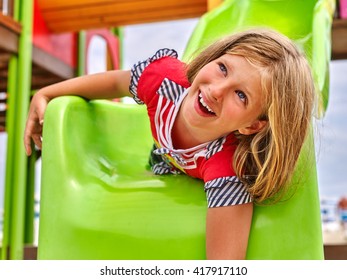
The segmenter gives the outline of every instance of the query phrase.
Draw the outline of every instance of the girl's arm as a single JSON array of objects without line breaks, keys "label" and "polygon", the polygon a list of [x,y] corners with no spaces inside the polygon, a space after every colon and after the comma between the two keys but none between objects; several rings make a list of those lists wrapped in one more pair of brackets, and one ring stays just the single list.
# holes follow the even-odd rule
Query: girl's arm
[{"label": "girl's arm", "polygon": [[251,225],[253,210],[253,202],[245,204],[212,208],[208,208],[207,212],[206,231],[206,247],[207,259],[245,259],[247,250],[248,240]]},{"label": "girl's arm", "polygon": [[42,88],[33,97],[30,106],[26,126],[24,133],[24,143],[27,155],[31,155],[31,138],[37,146],[40,150],[42,146],[41,142],[43,119],[47,105],[53,98],[66,95],[75,95],[90,99],[111,99],[126,96],[130,96],[129,90],[130,78],[130,71],[114,70],[96,74],[83,76],[71,79]]}]

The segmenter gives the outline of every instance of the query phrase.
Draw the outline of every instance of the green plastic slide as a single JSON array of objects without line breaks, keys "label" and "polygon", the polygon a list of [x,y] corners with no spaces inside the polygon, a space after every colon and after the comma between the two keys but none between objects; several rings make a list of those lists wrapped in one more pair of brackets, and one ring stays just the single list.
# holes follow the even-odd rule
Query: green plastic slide
[{"label": "green plastic slide", "polygon": [[[38,258],[47,259],[205,259],[205,228],[206,200],[202,182],[183,175],[155,176],[146,168],[152,141],[145,107],[105,101],[87,101],[78,97],[61,97],[52,101],[46,110],[43,140],[41,201]],[[255,206],[247,255],[247,259],[323,259],[323,247],[313,138],[309,137],[304,147],[293,183],[294,194],[290,199],[271,206]],[[287,28],[285,33],[291,35],[313,54],[319,53],[322,61],[313,63],[315,57],[311,57],[312,64],[324,65],[330,61],[325,49],[329,44],[329,40],[312,31],[317,30],[316,23],[320,24],[319,32],[329,32],[331,20],[324,1],[295,1],[244,1],[225,1],[221,7],[209,13],[201,19],[187,48],[186,57],[209,40],[242,27],[256,24]],[[326,82],[327,68],[315,71],[318,81]]]}]

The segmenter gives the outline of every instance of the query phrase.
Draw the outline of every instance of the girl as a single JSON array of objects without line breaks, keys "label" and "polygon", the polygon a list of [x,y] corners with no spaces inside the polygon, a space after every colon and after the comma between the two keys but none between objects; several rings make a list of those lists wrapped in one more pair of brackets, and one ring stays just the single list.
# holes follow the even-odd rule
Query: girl
[{"label": "girl", "polygon": [[310,123],[314,97],[314,84],[307,61],[290,40],[281,34],[270,30],[258,29],[247,31],[224,38],[209,46],[187,65],[178,60],[176,52],[168,49],[159,50],[153,57],[137,64],[129,71],[109,71],[104,73],[80,77],[43,88],[34,95],[30,108],[24,138],[27,155],[31,154],[30,142],[32,138],[40,149],[44,112],[49,101],[58,96],[73,94],[89,99],[100,98],[116,98],[126,95],[132,95],[137,103],[146,104],[154,142],[150,163],[155,174],[182,173],[204,180],[208,206],[206,225],[206,251],[208,259],[245,259],[254,203],[259,203],[273,197],[285,188],[289,181],[293,172]]}]

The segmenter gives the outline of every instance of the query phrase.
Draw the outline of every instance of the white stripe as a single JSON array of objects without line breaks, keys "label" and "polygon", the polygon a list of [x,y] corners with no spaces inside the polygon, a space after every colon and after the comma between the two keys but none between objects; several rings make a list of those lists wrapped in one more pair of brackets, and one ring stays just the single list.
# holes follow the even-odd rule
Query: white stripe
[{"label": "white stripe", "polygon": [[171,135],[173,124],[175,120],[173,116],[175,113],[175,108],[173,105],[170,109],[169,113],[168,111],[167,121],[167,125],[165,131],[167,142],[169,147],[173,150],[173,144]]},{"label": "white stripe", "polygon": [[161,109],[163,98],[162,96],[159,96],[158,101],[157,107],[154,119],[156,131],[157,136],[159,144],[160,142],[159,143],[160,128],[159,117]]},{"label": "white stripe", "polygon": [[[170,101],[166,99],[165,98],[165,103],[161,110],[159,117],[158,124],[159,122],[159,131],[158,140],[160,144],[162,147],[166,147],[171,150],[172,150],[172,144],[171,146],[167,138],[171,138],[169,134],[168,136],[166,132],[167,124],[163,121],[164,115],[170,105]],[[163,100],[164,102],[164,99]]]},{"label": "white stripe", "polygon": [[252,201],[251,196],[247,191],[244,185],[239,180],[236,176],[231,177],[227,177],[217,178],[206,183],[205,186],[205,190],[207,195],[208,203],[208,207],[216,207],[248,203]]}]

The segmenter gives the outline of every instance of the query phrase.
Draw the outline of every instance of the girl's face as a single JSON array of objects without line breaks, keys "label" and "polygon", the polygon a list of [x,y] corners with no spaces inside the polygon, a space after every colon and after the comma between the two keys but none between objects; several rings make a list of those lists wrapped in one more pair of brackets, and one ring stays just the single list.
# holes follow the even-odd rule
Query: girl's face
[{"label": "girl's face", "polygon": [[236,55],[226,54],[209,63],[202,68],[196,76],[190,88],[189,93],[183,102],[180,111],[186,131],[195,139],[201,142],[210,141],[237,130],[242,134],[252,134],[257,132],[266,125],[266,121],[258,120],[263,108],[263,99],[261,87],[261,77],[259,71],[247,61],[244,57]]}]

